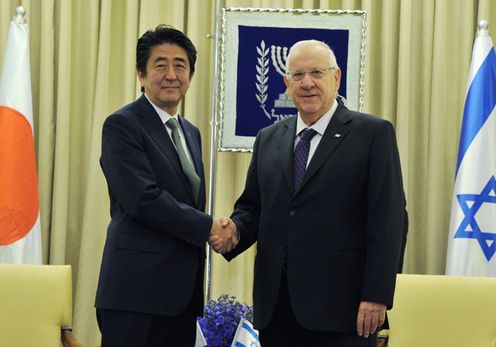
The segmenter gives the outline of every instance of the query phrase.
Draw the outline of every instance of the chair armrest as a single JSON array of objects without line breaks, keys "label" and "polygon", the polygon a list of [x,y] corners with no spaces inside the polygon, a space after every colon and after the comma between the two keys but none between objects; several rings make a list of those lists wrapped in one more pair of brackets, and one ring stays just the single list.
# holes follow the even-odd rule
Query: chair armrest
[{"label": "chair armrest", "polygon": [[378,333],[377,338],[377,347],[387,347],[388,343],[388,330],[382,330]]},{"label": "chair armrest", "polygon": [[62,340],[64,347],[83,347],[75,338],[72,333],[72,327],[63,327],[61,328],[62,336]]}]

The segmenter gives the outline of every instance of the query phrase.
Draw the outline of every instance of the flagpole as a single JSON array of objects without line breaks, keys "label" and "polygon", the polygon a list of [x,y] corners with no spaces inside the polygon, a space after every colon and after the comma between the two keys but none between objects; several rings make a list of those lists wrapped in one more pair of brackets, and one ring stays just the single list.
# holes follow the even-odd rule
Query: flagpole
[{"label": "flagpole", "polygon": [[488,27],[488,21],[484,19],[483,19],[479,21],[478,26],[477,36],[489,36]]},{"label": "flagpole", "polygon": [[26,15],[26,11],[24,7],[23,6],[20,6],[16,7],[16,14],[13,19],[14,22],[20,24],[26,24],[25,15]]},{"label": "flagpole", "polygon": [[[210,122],[211,130],[210,157],[209,180],[208,214],[214,217],[215,185],[216,159],[217,147],[217,115],[218,109],[217,105],[218,81],[218,56],[220,37],[219,25],[221,18],[221,13],[224,0],[216,0],[215,5],[215,35],[208,35],[208,38],[215,40],[214,50],[213,54],[214,60],[213,78],[212,99],[211,101],[212,105],[211,124]],[[206,285],[206,296],[207,300],[211,300],[211,267],[212,251],[211,247],[207,246],[206,259],[206,273],[205,277]]]}]

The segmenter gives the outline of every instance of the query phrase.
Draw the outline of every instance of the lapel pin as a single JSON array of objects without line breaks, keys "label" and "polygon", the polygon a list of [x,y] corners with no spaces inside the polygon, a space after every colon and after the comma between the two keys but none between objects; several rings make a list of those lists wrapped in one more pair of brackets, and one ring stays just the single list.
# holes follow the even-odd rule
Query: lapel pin
[{"label": "lapel pin", "polygon": [[337,133],[333,135],[335,136],[334,137],[338,138],[341,137],[341,134]]}]

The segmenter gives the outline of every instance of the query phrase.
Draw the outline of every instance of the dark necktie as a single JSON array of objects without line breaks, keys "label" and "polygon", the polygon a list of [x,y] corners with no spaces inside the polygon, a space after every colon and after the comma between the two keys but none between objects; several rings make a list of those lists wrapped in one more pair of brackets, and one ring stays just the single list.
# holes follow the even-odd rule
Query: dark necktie
[{"label": "dark necktie", "polygon": [[186,150],[183,145],[181,139],[178,127],[178,123],[175,118],[171,118],[165,123],[172,131],[172,138],[175,144],[177,153],[179,157],[182,168],[191,185],[196,201],[198,201],[198,197],[200,188],[200,179],[196,172],[194,167],[187,155]]},{"label": "dark necktie", "polygon": [[297,191],[301,184],[305,173],[309,152],[310,147],[310,143],[312,139],[317,132],[312,129],[307,128],[302,130],[300,134],[300,139],[295,149],[294,154],[294,191]]}]

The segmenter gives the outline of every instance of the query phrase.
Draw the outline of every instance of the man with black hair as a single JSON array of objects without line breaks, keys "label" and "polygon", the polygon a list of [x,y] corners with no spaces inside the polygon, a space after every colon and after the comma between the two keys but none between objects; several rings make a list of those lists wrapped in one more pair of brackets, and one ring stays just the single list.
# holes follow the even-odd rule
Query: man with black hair
[{"label": "man with black hair", "polygon": [[178,105],[187,92],[194,73],[197,51],[191,40],[180,31],[170,26],[160,25],[154,30],[149,30],[138,40],[136,52],[136,68],[143,95],[109,116],[103,124],[101,166],[107,181],[110,199],[111,221],[108,228],[96,297],[97,318],[102,335],[102,347],[181,346],[194,347],[196,331],[196,317],[203,313],[203,283],[206,241],[214,234],[225,243],[226,250],[236,246],[237,236],[232,224],[223,223],[205,213],[205,182],[201,151],[200,131],[178,113]]}]

